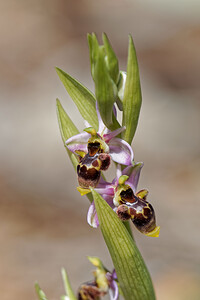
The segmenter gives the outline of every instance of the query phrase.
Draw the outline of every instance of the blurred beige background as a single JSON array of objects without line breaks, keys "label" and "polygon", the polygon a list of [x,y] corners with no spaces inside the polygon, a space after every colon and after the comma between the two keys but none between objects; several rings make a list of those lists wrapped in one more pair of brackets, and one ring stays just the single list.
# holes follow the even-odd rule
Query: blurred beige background
[{"label": "blurred beige background", "polygon": [[86,222],[86,215],[89,203],[86,198],[80,196],[76,190],[76,176],[69,161],[61,140],[55,112],[55,98],[59,97],[62,103],[80,129],[83,125],[77,111],[57,76],[53,66],[59,66],[93,90],[93,85],[90,74],[89,59],[86,36],[87,32],[96,32],[100,40],[102,31],[107,33],[120,60],[120,69],[126,69],[128,34],[132,34],[138,54],[143,95],[143,104],[138,128],[133,145],[136,161],[144,161],[139,188],[149,188],[149,200],[156,210],[157,222],[161,227],[161,233],[158,239],[147,238],[134,230],[138,245],[153,277],[158,300],[195,300],[200,299],[200,280],[199,189],[200,171],[199,139],[200,117],[200,21],[199,17],[200,5],[198,0],[167,1],[153,0],[144,1],[126,0],[97,1],[93,0],[72,1],[62,0],[0,0],[0,100],[1,104],[0,115],[0,275],[0,292],[2,300],[20,299],[36,299],[33,284],[37,280],[45,291],[49,299],[58,299],[63,292],[60,271],[61,266],[67,267],[74,289],[78,288],[79,284],[91,278],[91,266],[86,257],[88,255],[98,255],[110,269],[112,265],[100,231],[91,229]]}]

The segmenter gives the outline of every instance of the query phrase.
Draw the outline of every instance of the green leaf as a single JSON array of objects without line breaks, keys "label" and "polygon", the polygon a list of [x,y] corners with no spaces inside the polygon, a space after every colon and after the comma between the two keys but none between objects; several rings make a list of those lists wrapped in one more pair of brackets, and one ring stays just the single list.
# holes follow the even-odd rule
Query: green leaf
[{"label": "green leaf", "polygon": [[120,111],[123,111],[123,103],[124,93],[126,78],[126,72],[122,71],[120,71],[119,80],[117,86],[118,92],[118,96],[116,102]]},{"label": "green leaf", "polygon": [[91,73],[94,80],[94,72],[95,64],[97,60],[98,57],[99,45],[96,35],[93,32],[92,34],[88,34],[88,41],[90,56],[91,69]]},{"label": "green leaf", "polygon": [[66,89],[68,93],[76,105],[79,111],[83,118],[89,122],[91,126],[98,130],[98,122],[96,110],[96,101],[94,95],[85,87],[79,82],[68,74],[58,68],[56,68],[57,73],[59,77]]},{"label": "green leaf", "polygon": [[113,50],[109,40],[106,34],[104,32],[103,34],[103,40],[106,53],[106,57],[107,67],[110,75],[113,81],[117,84],[119,77],[119,71],[118,60],[114,51]]},{"label": "green leaf", "polygon": [[[63,108],[59,100],[57,98],[56,102],[57,108],[57,114],[59,126],[62,138],[62,139],[65,146],[65,141],[72,136],[78,134],[79,132],[78,130],[72,121]],[[65,147],[67,151],[71,161],[75,169],[76,169],[78,162],[76,155],[75,155]]]},{"label": "green leaf", "polygon": [[134,241],[134,237],[130,226],[130,222],[128,221],[123,221],[123,223],[126,228],[128,232]]},{"label": "green leaf", "polygon": [[132,38],[133,37],[129,36],[129,48],[128,55],[127,72],[127,76],[125,86],[123,101],[123,120],[122,122],[123,126],[127,126],[125,131],[122,135],[123,139],[127,141],[130,145],[131,143],[133,138],[136,130],[140,111],[142,99],[140,82],[138,65],[135,48],[133,42]]},{"label": "green leaf", "polygon": [[114,265],[122,292],[124,296],[125,300],[155,300],[155,295],[150,276],[142,257],[134,241],[131,237],[124,225],[121,221],[117,216],[117,215],[106,202],[95,190],[91,188],[100,225],[100,227],[109,251]]},{"label": "green leaf", "polygon": [[91,34],[87,34],[87,37],[89,49],[90,59],[91,73],[92,75],[93,60],[93,55],[92,51],[93,45],[93,39]]},{"label": "green leaf", "polygon": [[[65,141],[72,136],[78,134],[79,132],[78,130],[68,115],[63,108],[59,100],[60,99],[56,99],[57,110],[57,114],[60,131],[63,142],[68,154],[71,161],[73,165],[75,170],[76,170],[78,163],[78,161],[77,156],[70,151],[69,151],[65,145]],[[88,195],[87,193],[87,197],[91,203],[93,200],[93,198],[90,192]]]},{"label": "green leaf", "polygon": [[35,289],[39,300],[48,300],[45,294],[41,289],[38,283],[35,284]]},{"label": "green leaf", "polygon": [[88,42],[90,53],[91,72],[95,85],[95,93],[98,103],[100,114],[105,125],[111,130],[119,128],[120,126],[115,117],[113,113],[113,105],[117,96],[117,89],[116,85],[112,79],[110,72],[111,72],[113,76],[117,77],[116,73],[117,68],[116,66],[117,62],[114,58],[114,52],[110,53],[113,51],[106,36],[103,36],[105,46],[99,46],[99,44],[96,36],[93,32],[92,34],[88,34]]},{"label": "green leaf", "polygon": [[109,129],[113,130],[113,105],[117,96],[117,88],[110,76],[108,70],[106,66],[105,57],[105,51],[104,46],[100,46],[102,47],[99,47],[98,58],[95,65],[94,72],[95,89],[95,93],[98,103],[99,110],[103,121],[104,123]]},{"label": "green leaf", "polygon": [[61,271],[64,285],[66,296],[68,296],[70,300],[77,300],[71,287],[71,284],[70,284],[68,276],[64,268],[63,267]]}]

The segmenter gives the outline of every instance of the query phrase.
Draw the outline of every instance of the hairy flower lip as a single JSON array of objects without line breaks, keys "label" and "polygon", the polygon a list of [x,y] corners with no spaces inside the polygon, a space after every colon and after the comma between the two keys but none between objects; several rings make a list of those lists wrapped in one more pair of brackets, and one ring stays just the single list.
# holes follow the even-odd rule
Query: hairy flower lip
[{"label": "hairy flower lip", "polygon": [[[125,130],[124,126],[113,131],[111,131],[104,125],[99,112],[97,102],[96,107],[99,124],[99,128],[96,135],[95,140],[99,140],[99,141],[103,146],[104,151],[109,153],[113,161],[123,165],[131,165],[134,157],[133,151],[130,145],[125,141],[116,137]],[[89,140],[92,140],[90,133],[85,131],[73,136],[66,140],[65,144],[68,149],[75,154],[81,151],[87,153],[87,145]],[[93,132],[91,128],[90,127],[90,131]]]},{"label": "hairy flower lip", "polygon": [[[126,182],[132,189],[134,193],[135,192],[137,188],[138,183],[141,169],[142,169],[143,165],[143,163],[135,163],[137,164],[126,167],[122,172],[120,165],[117,166],[116,176],[114,180],[110,183],[105,181],[101,178],[100,182],[98,186],[98,187],[94,189],[99,193],[110,206],[114,211],[116,207],[116,206],[113,202],[117,186],[118,186],[120,176],[125,175],[129,176],[129,177]],[[89,225],[95,228],[99,227],[99,223],[94,203],[93,201],[89,208],[87,216],[87,220]]]}]

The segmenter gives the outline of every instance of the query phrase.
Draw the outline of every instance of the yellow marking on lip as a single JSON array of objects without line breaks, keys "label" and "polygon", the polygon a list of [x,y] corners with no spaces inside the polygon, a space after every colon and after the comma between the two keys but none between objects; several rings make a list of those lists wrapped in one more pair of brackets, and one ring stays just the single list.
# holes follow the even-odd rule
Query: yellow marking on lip
[{"label": "yellow marking on lip", "polygon": [[82,188],[79,186],[78,185],[77,190],[80,192],[81,196],[82,196],[87,194],[91,192],[90,189],[86,189]]},{"label": "yellow marking on lip", "polygon": [[159,237],[160,230],[160,226],[156,226],[156,228],[152,231],[148,233],[144,234],[151,237]]}]

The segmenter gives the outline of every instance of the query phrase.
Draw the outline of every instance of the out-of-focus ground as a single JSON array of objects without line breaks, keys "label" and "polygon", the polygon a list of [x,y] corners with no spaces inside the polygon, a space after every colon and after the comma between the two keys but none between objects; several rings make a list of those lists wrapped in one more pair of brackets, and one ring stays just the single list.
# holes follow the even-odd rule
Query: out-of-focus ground
[{"label": "out-of-focus ground", "polygon": [[133,145],[136,161],[144,161],[139,188],[149,188],[149,200],[156,210],[157,222],[162,228],[159,239],[148,238],[134,231],[137,243],[152,275],[158,300],[195,300],[200,299],[200,258],[199,211],[200,158],[199,154],[200,104],[200,21],[199,17],[200,1],[144,1],[118,0],[104,1],[85,0],[81,1],[51,0],[38,1],[6,0],[0,2],[0,104],[0,246],[0,292],[2,300],[21,299],[36,299],[33,284],[38,281],[50,299],[58,299],[63,292],[60,271],[61,266],[67,267],[73,286],[76,290],[79,284],[91,278],[91,266],[86,257],[88,255],[98,255],[111,269],[111,262],[100,231],[91,229],[86,222],[86,215],[89,203],[84,197],[80,197],[76,189],[77,181],[60,138],[55,109],[55,98],[58,96],[80,130],[83,125],[78,113],[54,71],[54,66],[60,67],[92,89],[86,33],[95,31],[100,39],[102,31],[107,33],[120,60],[121,70],[126,68],[128,33],[132,34],[135,42],[140,67],[143,101],[139,125]]}]

